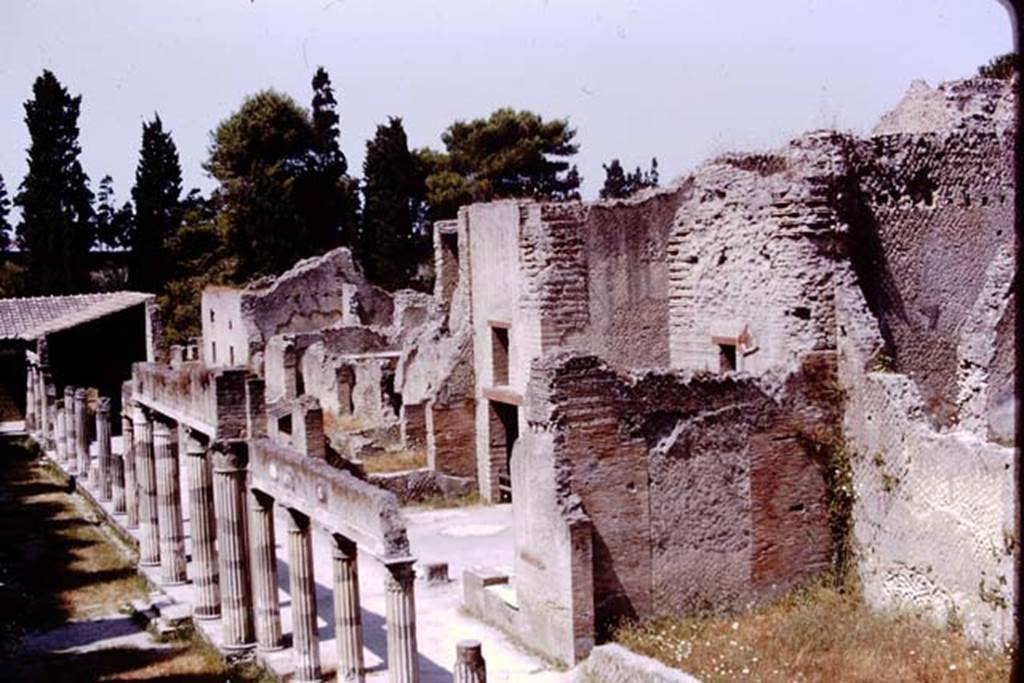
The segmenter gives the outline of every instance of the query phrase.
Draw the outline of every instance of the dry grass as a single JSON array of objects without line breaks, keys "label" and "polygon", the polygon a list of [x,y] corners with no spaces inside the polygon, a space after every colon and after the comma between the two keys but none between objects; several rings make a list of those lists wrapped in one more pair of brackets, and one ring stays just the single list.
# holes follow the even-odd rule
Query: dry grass
[{"label": "dry grass", "polygon": [[154,680],[199,683],[264,680],[261,672],[250,665],[227,666],[214,649],[196,638],[159,647],[116,647],[84,652],[23,652],[17,647],[21,636],[29,632],[50,630],[76,620],[114,617],[131,600],[148,595],[146,581],[136,573],[131,553],[81,498],[71,493],[62,477],[34,457],[32,451],[9,441],[0,441],[0,668],[3,680],[47,681],[52,682]]},{"label": "dry grass", "polygon": [[885,614],[872,611],[851,593],[842,593],[825,582],[799,590],[777,602],[755,608],[738,615],[654,619],[646,623],[625,625],[616,632],[616,640],[633,650],[707,681],[759,680],[764,681],[870,681],[874,682],[937,681],[1008,681],[1012,655],[976,647],[954,630],[937,628],[921,617],[909,613]]},{"label": "dry grass", "polygon": [[369,456],[362,461],[365,473],[389,473],[420,469],[427,466],[427,455],[425,449],[402,449],[391,451],[387,451],[381,454]]},{"label": "dry grass", "polygon": [[368,427],[363,419],[353,414],[342,415],[338,415],[330,411],[324,410],[324,427],[325,433],[331,434],[340,433],[352,433],[362,431]]}]

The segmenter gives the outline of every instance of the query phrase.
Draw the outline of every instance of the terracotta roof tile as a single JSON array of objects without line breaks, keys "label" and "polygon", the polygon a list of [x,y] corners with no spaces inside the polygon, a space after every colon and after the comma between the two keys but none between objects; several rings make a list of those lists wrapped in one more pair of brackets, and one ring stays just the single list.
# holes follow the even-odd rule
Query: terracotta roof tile
[{"label": "terracotta roof tile", "polygon": [[154,298],[153,294],[125,291],[104,293],[0,299],[0,339],[34,339],[47,334],[72,327],[143,303]]}]

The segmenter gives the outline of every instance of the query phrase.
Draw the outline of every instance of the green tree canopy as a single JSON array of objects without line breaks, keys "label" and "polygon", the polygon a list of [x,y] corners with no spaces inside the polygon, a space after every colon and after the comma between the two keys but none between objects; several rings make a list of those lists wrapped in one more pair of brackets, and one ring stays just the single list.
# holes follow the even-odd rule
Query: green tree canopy
[{"label": "green tree canopy", "polygon": [[184,344],[201,333],[200,304],[202,290],[208,285],[230,283],[236,269],[236,259],[227,251],[224,227],[224,214],[219,212],[216,199],[207,199],[196,189],[192,189],[182,202],[182,223],[166,243],[168,259],[175,264],[174,275],[165,285],[163,293],[158,296],[168,344]]},{"label": "green tree canopy", "polygon": [[631,173],[626,173],[621,165],[619,159],[615,158],[608,164],[603,166],[606,175],[604,184],[599,194],[602,199],[612,199],[629,197],[641,189],[658,186],[659,178],[657,159],[652,157],[650,169],[644,173],[639,166]]},{"label": "green tree canopy", "polygon": [[414,284],[418,268],[429,246],[429,237],[425,230],[423,197],[425,193],[423,170],[409,149],[401,118],[391,117],[386,125],[378,125],[373,139],[367,142],[364,164],[363,192],[364,200],[363,219],[356,252],[367,276],[373,281],[386,288],[395,289]]},{"label": "green tree canopy", "polygon": [[530,197],[556,200],[577,199],[580,180],[579,172],[567,160],[577,153],[578,147],[573,141],[576,132],[565,119],[545,120],[533,112],[505,108],[495,111],[488,118],[454,122],[441,136],[447,152],[420,151],[418,155],[427,172],[426,185],[433,218],[448,218],[454,216],[459,206],[465,203],[512,197]]},{"label": "green tree canopy", "polygon": [[19,248],[27,252],[26,287],[32,293],[60,293],[84,291],[90,287],[90,277],[86,257],[94,241],[92,194],[79,160],[80,154],[78,120],[82,97],[72,97],[51,71],[46,70],[34,81],[32,98],[25,103],[25,119],[31,140],[28,152],[28,171],[13,202],[21,208],[21,221],[16,229]]},{"label": "green tree canopy", "polygon": [[135,226],[130,238],[131,250],[129,281],[131,287],[141,291],[160,292],[171,274],[167,254],[167,243],[181,223],[181,171],[178,153],[169,131],[165,131],[160,116],[155,115],[153,121],[143,124],[142,142],[132,195],[135,203]]},{"label": "green tree canopy", "polygon": [[313,144],[313,130],[308,113],[287,96],[267,89],[247,98],[239,110],[223,121],[216,129],[205,168],[220,184],[217,193],[221,207],[228,250],[237,256],[237,279],[246,279],[257,275],[281,272],[301,258],[316,252],[318,246],[308,227],[301,200],[301,185],[308,168]]}]

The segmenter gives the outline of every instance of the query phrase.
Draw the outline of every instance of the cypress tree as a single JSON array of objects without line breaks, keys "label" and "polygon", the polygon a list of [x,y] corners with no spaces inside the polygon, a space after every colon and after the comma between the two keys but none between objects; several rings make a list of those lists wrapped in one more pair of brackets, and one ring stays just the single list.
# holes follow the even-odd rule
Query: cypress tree
[{"label": "cypress tree", "polygon": [[337,105],[329,75],[323,67],[319,67],[312,80],[313,98],[311,104],[312,145],[311,156],[299,199],[304,208],[309,232],[316,251],[322,251],[343,244],[350,244],[354,236],[358,211],[358,198],[355,181],[348,175],[347,160],[339,145],[340,121]]},{"label": "cypress tree", "polygon": [[33,97],[24,104],[26,121],[31,140],[28,152],[28,172],[21,184],[15,203],[23,212],[17,231],[18,246],[27,253],[26,287],[31,293],[61,293],[87,290],[91,286],[87,258],[94,239],[92,194],[79,160],[80,154],[78,120],[82,97],[72,97],[51,72],[46,70],[33,84]]},{"label": "cypress tree", "polygon": [[4,181],[2,176],[0,176],[0,252],[5,251],[9,248],[10,244],[9,232],[10,228],[7,218],[9,214],[10,205]]},{"label": "cypress tree", "polygon": [[391,116],[387,125],[378,125],[374,139],[367,142],[363,171],[363,184],[364,205],[362,225],[357,246],[357,254],[368,277],[383,287],[394,289],[409,286],[413,283],[427,238],[422,228],[423,202],[425,191],[423,172],[408,149],[407,137],[400,118]]},{"label": "cypress tree", "polygon": [[181,222],[181,171],[177,150],[169,131],[164,131],[161,119],[157,114],[153,121],[143,124],[142,145],[132,194],[135,206],[135,225],[130,241],[132,251],[129,269],[129,283],[132,288],[142,291],[161,292],[169,276],[165,245]]}]

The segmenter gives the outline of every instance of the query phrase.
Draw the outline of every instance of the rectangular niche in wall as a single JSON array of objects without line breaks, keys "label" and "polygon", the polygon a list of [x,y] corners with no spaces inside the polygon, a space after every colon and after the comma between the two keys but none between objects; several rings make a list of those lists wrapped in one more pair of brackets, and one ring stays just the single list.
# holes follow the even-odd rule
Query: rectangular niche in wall
[{"label": "rectangular niche in wall", "polygon": [[719,364],[720,372],[729,372],[737,370],[737,348],[735,344],[719,344]]},{"label": "rectangular niche in wall", "polygon": [[492,358],[492,374],[494,386],[507,386],[509,382],[509,328],[507,324],[491,322]]}]

